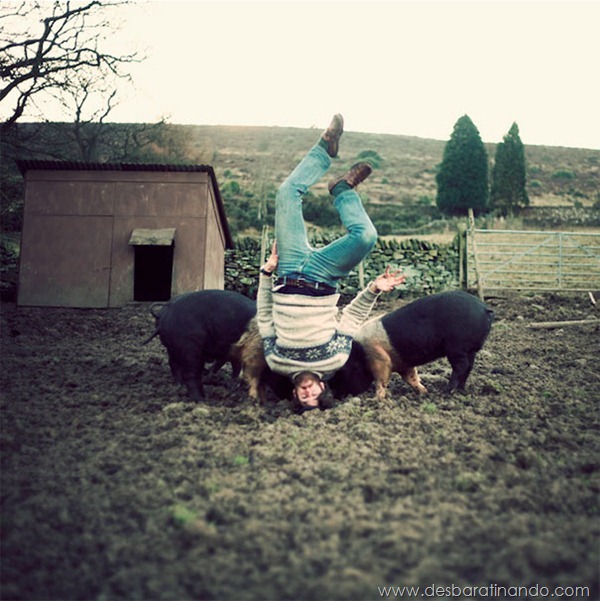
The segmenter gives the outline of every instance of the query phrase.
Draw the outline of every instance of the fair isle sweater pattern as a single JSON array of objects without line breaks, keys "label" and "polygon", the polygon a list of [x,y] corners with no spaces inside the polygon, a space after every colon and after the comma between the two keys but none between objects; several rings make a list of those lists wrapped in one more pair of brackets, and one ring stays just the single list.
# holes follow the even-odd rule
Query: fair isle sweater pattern
[{"label": "fair isle sweater pattern", "polygon": [[263,343],[267,363],[274,372],[292,377],[303,371],[311,371],[325,379],[344,365],[350,353],[354,335],[371,311],[379,295],[371,292],[368,287],[357,295],[354,300],[341,311],[341,316],[338,308],[339,294],[318,297],[277,293],[277,288],[273,290],[271,278],[261,274],[259,278],[259,287],[257,297],[257,318],[259,330]]},{"label": "fair isle sweater pattern", "polygon": [[349,335],[340,334],[336,334],[327,342],[317,346],[305,348],[287,348],[278,346],[276,336],[268,337],[263,339],[263,344],[266,356],[275,355],[283,360],[287,359],[296,362],[309,363],[313,363],[332,358],[337,355],[341,354],[349,355],[351,350],[353,337]]}]

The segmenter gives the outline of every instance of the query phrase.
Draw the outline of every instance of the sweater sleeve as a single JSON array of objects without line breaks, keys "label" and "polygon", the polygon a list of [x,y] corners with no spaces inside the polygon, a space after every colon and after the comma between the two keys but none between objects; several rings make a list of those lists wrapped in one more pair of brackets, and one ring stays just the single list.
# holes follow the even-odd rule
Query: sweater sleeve
[{"label": "sweater sleeve", "polygon": [[340,333],[347,334],[353,336],[368,317],[378,298],[381,293],[374,293],[369,290],[369,285],[356,296],[351,303],[342,310],[342,314],[339,325],[339,329]]},{"label": "sweater sleeve", "polygon": [[257,319],[259,332],[262,338],[274,337],[276,335],[274,326],[273,315],[272,280],[272,278],[261,273],[259,276],[259,285],[257,295]]}]

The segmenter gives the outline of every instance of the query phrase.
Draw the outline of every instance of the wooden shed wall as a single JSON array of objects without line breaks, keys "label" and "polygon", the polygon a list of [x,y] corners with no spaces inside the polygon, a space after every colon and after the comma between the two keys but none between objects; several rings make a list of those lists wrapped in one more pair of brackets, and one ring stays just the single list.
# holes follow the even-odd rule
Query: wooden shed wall
[{"label": "wooden shed wall", "polygon": [[225,239],[221,222],[215,204],[215,194],[209,174],[205,172],[180,172],[33,170],[27,172],[19,290],[19,305],[94,307],[119,306],[133,299],[134,248],[128,244],[132,231],[137,228],[176,228],[173,266],[172,295],[208,287],[223,288],[223,278]]},{"label": "wooden shed wall", "polygon": [[224,289],[225,256],[223,250],[226,246],[225,234],[222,223],[219,217],[213,188],[208,190],[209,196],[207,206],[207,214],[205,240],[205,263],[203,288],[208,289]]}]

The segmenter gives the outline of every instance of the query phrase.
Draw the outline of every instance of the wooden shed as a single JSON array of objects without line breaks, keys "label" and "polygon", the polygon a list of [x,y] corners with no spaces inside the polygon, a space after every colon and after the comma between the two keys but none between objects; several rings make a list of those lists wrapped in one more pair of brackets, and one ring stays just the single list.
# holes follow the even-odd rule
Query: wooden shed
[{"label": "wooden shed", "polygon": [[18,165],[25,179],[24,223],[22,231],[18,304],[34,306],[116,307],[131,301],[163,301],[183,292],[212,288],[223,289],[225,250],[233,245],[213,168],[205,165],[112,164],[47,161],[19,161]]}]

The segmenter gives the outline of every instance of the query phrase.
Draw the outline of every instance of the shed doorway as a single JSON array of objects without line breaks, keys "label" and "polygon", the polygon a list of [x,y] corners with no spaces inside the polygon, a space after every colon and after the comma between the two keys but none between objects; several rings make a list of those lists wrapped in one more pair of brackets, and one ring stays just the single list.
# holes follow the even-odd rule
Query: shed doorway
[{"label": "shed doorway", "polygon": [[175,228],[167,229],[137,229],[133,231],[129,244],[134,246],[134,301],[168,301],[171,297],[172,278],[173,272],[174,242]]}]

